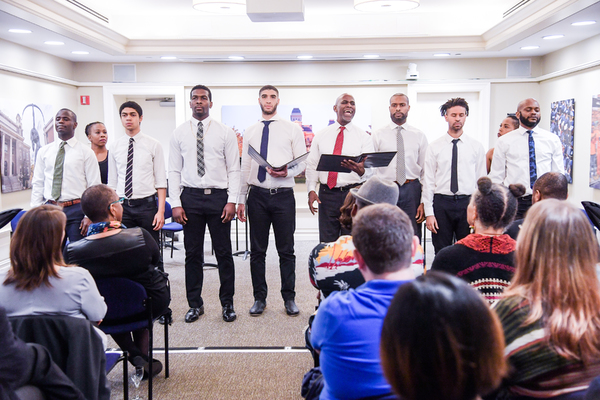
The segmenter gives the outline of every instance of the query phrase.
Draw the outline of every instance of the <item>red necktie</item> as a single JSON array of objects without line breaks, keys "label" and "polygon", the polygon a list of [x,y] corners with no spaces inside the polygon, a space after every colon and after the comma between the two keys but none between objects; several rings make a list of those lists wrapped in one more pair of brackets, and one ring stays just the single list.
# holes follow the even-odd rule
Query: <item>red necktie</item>
[{"label": "red necktie", "polygon": [[[345,127],[341,125],[340,130],[337,136],[334,148],[333,155],[341,155],[343,145],[343,141],[344,137],[343,134]],[[336,172],[329,172],[328,175],[327,184],[330,189],[332,189],[336,186],[338,173]]]}]

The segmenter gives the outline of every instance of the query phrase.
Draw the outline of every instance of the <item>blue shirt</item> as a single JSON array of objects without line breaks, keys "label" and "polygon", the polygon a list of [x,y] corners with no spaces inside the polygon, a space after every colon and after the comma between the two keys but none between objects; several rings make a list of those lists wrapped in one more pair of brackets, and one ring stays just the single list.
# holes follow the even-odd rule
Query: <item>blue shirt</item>
[{"label": "blue shirt", "polygon": [[320,400],[339,399],[353,399],[390,393],[392,389],[385,379],[380,364],[379,348],[382,324],[390,303],[399,286],[409,281],[372,280],[353,290],[334,293],[327,297],[320,306],[313,324],[311,340],[314,348],[320,351],[320,363],[325,382],[323,390],[320,396]]}]

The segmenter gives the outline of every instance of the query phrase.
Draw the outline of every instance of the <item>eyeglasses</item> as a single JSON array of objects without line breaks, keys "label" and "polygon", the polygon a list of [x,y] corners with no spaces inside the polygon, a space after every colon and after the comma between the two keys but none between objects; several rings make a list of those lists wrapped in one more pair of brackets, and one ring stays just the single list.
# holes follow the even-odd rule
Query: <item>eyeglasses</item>
[{"label": "eyeglasses", "polygon": [[113,202],[109,203],[108,208],[110,211],[110,206],[114,204],[122,204],[125,200],[127,198],[123,197],[122,197],[117,200]]}]

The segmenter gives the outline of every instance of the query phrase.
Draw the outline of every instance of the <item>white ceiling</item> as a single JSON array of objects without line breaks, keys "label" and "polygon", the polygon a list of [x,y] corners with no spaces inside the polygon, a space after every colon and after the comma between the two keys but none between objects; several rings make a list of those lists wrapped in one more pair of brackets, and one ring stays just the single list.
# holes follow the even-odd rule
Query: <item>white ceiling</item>
[{"label": "white ceiling", "polygon": [[[0,38],[73,61],[126,62],[159,61],[161,56],[174,56],[178,62],[222,61],[233,55],[242,56],[251,61],[295,60],[298,55],[312,55],[314,60],[362,59],[365,54],[377,54],[382,59],[432,59],[435,53],[449,53],[451,57],[527,57],[543,55],[600,34],[600,2],[587,0],[421,0],[420,8],[402,13],[362,13],[353,9],[353,0],[304,0],[305,22],[251,22],[247,15],[218,15],[199,12],[192,8],[192,0],[76,0],[82,5],[107,18],[108,23],[72,4],[72,0],[0,0]],[[597,24],[574,28],[571,23],[583,20],[597,20]],[[32,34],[18,34],[7,32],[11,28],[30,29]],[[564,34],[563,39],[543,40],[543,35]],[[49,40],[64,41],[64,46],[50,46],[43,43]],[[508,16],[502,15],[518,3],[526,3]],[[538,45],[540,49],[524,51],[521,46]],[[88,51],[89,55],[75,55],[70,52],[78,50]]]}]

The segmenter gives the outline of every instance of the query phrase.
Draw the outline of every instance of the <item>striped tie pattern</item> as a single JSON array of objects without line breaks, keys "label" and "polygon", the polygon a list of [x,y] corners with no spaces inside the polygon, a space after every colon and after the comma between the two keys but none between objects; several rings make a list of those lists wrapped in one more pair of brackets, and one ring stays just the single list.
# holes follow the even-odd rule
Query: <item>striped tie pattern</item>
[{"label": "striped tie pattern", "polygon": [[203,126],[202,122],[199,121],[197,131],[197,172],[200,177],[203,177],[205,174],[205,170],[204,147],[204,133]]},{"label": "striped tie pattern", "polygon": [[61,194],[62,187],[63,173],[64,160],[65,156],[65,151],[64,147],[66,143],[65,141],[62,141],[59,147],[56,158],[55,163],[51,195],[52,199],[56,201],[58,200]]},{"label": "striped tie pattern", "polygon": [[133,169],[133,164],[134,142],[134,138],[130,138],[129,141],[128,151],[127,158],[126,175],[125,182],[125,197],[131,198],[133,191],[132,181]]},{"label": "striped tie pattern", "polygon": [[535,149],[535,145],[533,137],[533,130],[528,130],[527,132],[529,136],[528,142],[529,148],[529,161],[530,183],[530,187],[533,188],[534,184],[537,179],[537,167]]},{"label": "striped tie pattern", "polygon": [[396,179],[399,185],[401,186],[405,183],[406,179],[405,155],[404,146],[404,142],[402,133],[403,127],[399,126],[397,128],[397,168]]}]

